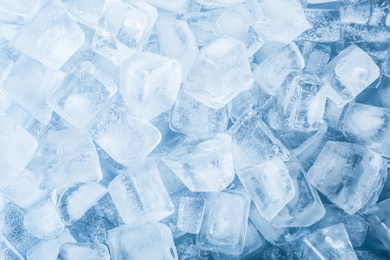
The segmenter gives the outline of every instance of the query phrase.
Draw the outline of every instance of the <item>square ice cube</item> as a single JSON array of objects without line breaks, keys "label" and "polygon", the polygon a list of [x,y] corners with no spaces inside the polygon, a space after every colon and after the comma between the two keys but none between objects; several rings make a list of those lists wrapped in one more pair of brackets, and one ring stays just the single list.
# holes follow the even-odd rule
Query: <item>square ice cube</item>
[{"label": "square ice cube", "polygon": [[5,117],[0,117],[0,167],[1,177],[0,186],[2,187],[6,186],[11,183],[16,176],[23,171],[32,158],[38,146],[38,143],[36,139],[24,129]]},{"label": "square ice cube", "polygon": [[91,136],[97,144],[109,154],[113,159],[122,164],[127,165],[130,161],[146,157],[157,145],[161,139],[161,135],[158,129],[145,120],[135,116],[119,95],[118,95],[112,99],[112,100],[95,118],[89,125],[89,131]]},{"label": "square ice cube", "polygon": [[59,0],[52,1],[48,1],[32,19],[12,40],[12,44],[21,51],[40,62],[51,69],[58,69],[83,45],[85,38],[84,34],[75,21],[71,19],[66,9]]},{"label": "square ice cube", "polygon": [[141,52],[133,55],[122,64],[121,69],[121,78],[120,91],[125,101],[136,115],[142,116],[148,120],[150,120],[164,112],[170,109],[176,100],[179,92],[182,78],[181,66],[178,61],[163,56],[148,52]]},{"label": "square ice cube", "polygon": [[186,80],[183,84],[183,90],[196,99],[206,105],[215,109],[220,109],[236,96],[242,91],[250,88],[252,85],[251,69],[247,57],[245,44],[229,36],[222,36],[206,46],[202,48]]},{"label": "square ice cube", "polygon": [[218,193],[208,193],[206,200],[206,206],[204,214],[204,218],[200,232],[197,237],[197,246],[202,249],[209,251],[218,252],[231,255],[239,255],[243,252],[247,230],[250,205],[250,199],[245,195],[240,193],[226,192],[220,192]]},{"label": "square ice cube", "polygon": [[118,88],[114,82],[102,72],[95,67],[91,62],[80,62],[74,71],[67,76],[60,84],[60,85],[47,99],[48,104],[52,107],[54,111],[75,126],[81,128],[85,127],[108,102],[112,96],[116,93]]},{"label": "square ice cube", "polygon": [[294,185],[287,168],[282,161],[274,160],[275,161],[270,161],[237,171],[237,174],[241,182],[253,199],[259,211],[265,219],[269,220],[273,219],[286,204],[292,200],[295,194],[295,190]]},{"label": "square ice cube", "polygon": [[334,97],[330,96],[332,100],[340,105],[347,104],[378,78],[380,74],[380,70],[379,68],[367,53],[355,45],[351,45],[341,52],[327,65],[319,76],[325,85],[332,87],[338,96]]},{"label": "square ice cube", "polygon": [[108,189],[114,203],[125,223],[130,224],[144,223],[150,221],[155,223],[172,214],[174,210],[174,207],[168,193],[162,183],[156,165],[152,159],[146,159],[129,168],[128,171],[118,176],[109,184]]},{"label": "square ice cube", "polygon": [[375,203],[379,196],[379,194],[383,187],[387,174],[385,168],[385,164],[381,156],[368,150],[364,147],[360,145],[340,142],[329,141],[318,156],[315,162],[306,175],[308,182],[315,187],[330,200],[349,214],[353,214],[357,211],[371,203]]},{"label": "square ice cube", "polygon": [[170,229],[166,225],[159,223],[155,224],[149,224],[133,226],[124,225],[112,230],[108,231],[107,236],[107,241],[111,254],[112,260],[135,259],[133,260],[155,259],[176,260],[178,259],[175,245]]},{"label": "square ice cube", "polygon": [[180,201],[180,205],[178,211],[179,211],[178,216],[178,221],[177,225],[178,229],[186,233],[198,234],[201,228],[204,213],[205,201],[203,198],[189,197],[182,197]]},{"label": "square ice cube", "polygon": [[92,43],[92,48],[98,53],[110,59],[115,65],[119,65],[133,54],[142,50],[143,46],[147,41],[157,17],[157,10],[152,6],[142,1],[133,1],[126,3],[116,0],[111,1],[107,1],[100,17]]}]

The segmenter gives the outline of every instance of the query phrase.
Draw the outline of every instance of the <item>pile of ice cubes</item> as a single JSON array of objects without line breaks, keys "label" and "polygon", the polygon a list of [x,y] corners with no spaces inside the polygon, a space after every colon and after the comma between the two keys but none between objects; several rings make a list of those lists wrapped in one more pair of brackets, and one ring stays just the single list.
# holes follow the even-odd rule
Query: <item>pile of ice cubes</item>
[{"label": "pile of ice cubes", "polygon": [[62,260],[273,259],[390,259],[390,179],[387,180],[390,151],[390,2],[384,0],[40,0],[0,0],[0,260]]}]

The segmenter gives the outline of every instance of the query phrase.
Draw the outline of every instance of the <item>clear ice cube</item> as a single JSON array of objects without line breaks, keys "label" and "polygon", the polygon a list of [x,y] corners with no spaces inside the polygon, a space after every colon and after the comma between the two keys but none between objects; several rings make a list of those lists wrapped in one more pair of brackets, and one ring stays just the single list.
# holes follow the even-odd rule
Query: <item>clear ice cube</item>
[{"label": "clear ice cube", "polygon": [[102,244],[94,243],[63,243],[60,248],[58,255],[58,259],[65,260],[110,260],[110,256],[109,251],[106,245]]},{"label": "clear ice cube", "polygon": [[94,29],[95,29],[97,25],[104,6],[106,1],[104,0],[85,0],[81,1],[75,0],[62,0],[63,3],[68,10],[72,17],[76,20]]},{"label": "clear ice cube", "polygon": [[186,233],[198,234],[201,228],[202,223],[203,219],[205,205],[205,201],[203,198],[189,197],[182,197],[180,201],[180,205],[178,211],[178,221],[177,225],[178,229]]}]

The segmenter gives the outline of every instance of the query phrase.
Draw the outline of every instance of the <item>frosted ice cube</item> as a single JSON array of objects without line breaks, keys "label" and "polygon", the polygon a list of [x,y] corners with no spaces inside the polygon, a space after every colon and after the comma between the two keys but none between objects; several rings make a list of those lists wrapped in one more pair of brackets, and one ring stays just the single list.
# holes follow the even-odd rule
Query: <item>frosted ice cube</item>
[{"label": "frosted ice cube", "polygon": [[40,189],[34,175],[30,170],[24,169],[21,173],[17,175],[15,179],[8,185],[0,189],[4,195],[20,207],[27,208],[42,198],[46,193],[46,191]]},{"label": "frosted ice cube", "polygon": [[144,120],[137,118],[131,110],[129,109],[119,95],[102,110],[100,112],[91,123],[89,127],[89,131],[91,136],[97,144],[107,152],[113,159],[122,164],[126,164],[135,159],[145,157],[157,146],[161,139],[161,134],[154,126]]},{"label": "frosted ice cube", "polygon": [[340,12],[337,10],[326,10],[310,9],[306,9],[305,12],[306,17],[310,24],[312,28],[306,30],[300,35],[299,35],[297,39],[301,39],[316,42],[335,42],[340,40]]},{"label": "frosted ice cube", "polygon": [[65,260],[110,260],[110,256],[109,251],[106,245],[102,244],[94,243],[64,243],[59,250],[58,259]]},{"label": "frosted ice cube", "polygon": [[8,260],[24,260],[24,258],[9,242],[1,233],[0,235],[0,255],[1,259]]},{"label": "frosted ice cube", "polygon": [[3,116],[4,117],[0,117],[0,167],[1,177],[0,186],[4,187],[11,183],[14,177],[15,177],[22,172],[34,155],[37,148],[38,144],[37,140],[21,127],[17,125],[13,122]]},{"label": "frosted ice cube", "polygon": [[194,35],[187,23],[185,21],[177,20],[173,21],[163,20],[159,20],[156,24],[159,42],[162,52],[165,55],[180,62],[182,70],[182,80],[185,80],[193,65],[199,51]]},{"label": "frosted ice cube", "polygon": [[273,0],[263,0],[259,2],[261,15],[258,20],[254,25],[255,30],[265,36],[268,41],[273,41],[290,42],[303,32],[311,27],[309,22],[306,19],[304,11],[299,0],[280,0],[276,2]]},{"label": "frosted ice cube", "polygon": [[197,246],[202,249],[232,255],[239,255],[243,252],[247,230],[250,204],[250,199],[245,195],[239,193],[225,192],[220,192],[218,193],[208,193],[206,200],[206,207],[205,209],[204,218],[200,232],[197,237]]},{"label": "frosted ice cube", "polygon": [[147,0],[145,1],[158,8],[160,8],[169,11],[181,13],[181,12],[185,11],[188,6],[190,1],[188,0],[173,0],[167,1],[151,0]]},{"label": "frosted ice cube", "polygon": [[263,217],[268,220],[273,219],[286,204],[293,199],[295,192],[294,184],[289,174],[288,170],[282,161],[278,161],[269,161],[249,168],[241,169],[237,172],[238,177],[251,196]]},{"label": "frosted ice cube", "polygon": [[58,215],[55,207],[51,200],[46,199],[34,205],[27,210],[24,219],[23,223],[26,230],[36,237],[42,239],[51,239],[57,237],[63,231],[65,226]]},{"label": "frosted ice cube", "polygon": [[42,188],[55,188],[63,185],[67,185],[76,182],[83,182],[98,181],[102,179],[102,174],[96,149],[91,139],[85,131],[74,129],[51,132],[42,140],[35,156],[31,163],[34,173]]},{"label": "frosted ice cube", "polygon": [[277,90],[284,80],[288,74],[290,74],[292,71],[301,70],[305,67],[305,62],[298,48],[295,43],[289,43],[289,44],[276,47],[272,50],[267,53],[267,57],[259,61],[259,65],[257,65],[253,71],[253,76],[257,84],[266,91],[269,95],[274,95]]},{"label": "frosted ice cube", "polygon": [[128,105],[136,115],[141,116],[149,120],[170,109],[177,98],[182,80],[181,73],[181,66],[179,62],[173,59],[147,52],[144,52],[133,55],[122,64],[121,69],[121,78],[120,91],[124,99]]},{"label": "frosted ice cube", "polygon": [[84,0],[80,1],[76,0],[62,0],[63,3],[68,10],[72,17],[76,20],[94,29],[95,29],[97,25],[105,4],[105,0]]},{"label": "frosted ice cube", "polygon": [[384,184],[387,173],[384,169],[384,163],[381,156],[368,150],[361,145],[330,141],[327,143],[306,175],[308,182],[318,189],[324,195],[330,200],[349,214],[353,214],[370,203],[375,203]]},{"label": "frosted ice cube", "polygon": [[285,162],[290,176],[293,181],[295,192],[294,196],[286,205],[272,220],[273,224],[278,227],[306,227],[311,225],[321,219],[325,215],[325,210],[319,197],[316,190],[307,182],[304,171],[298,163],[294,161],[288,161],[290,162]]},{"label": "frosted ice cube", "polygon": [[146,159],[129,168],[128,171],[118,176],[109,184],[108,189],[115,205],[125,223],[130,224],[144,223],[150,221],[155,223],[172,214],[174,210],[174,207],[168,193],[162,183],[158,171],[154,162],[152,159]]},{"label": "frosted ice cube", "polygon": [[308,41],[304,41],[299,43],[298,47],[305,61],[305,67],[303,71],[308,74],[318,75],[327,64],[329,61],[331,54],[331,50],[330,46],[325,45]]},{"label": "frosted ice cube", "polygon": [[168,260],[173,259],[178,259],[175,246],[170,229],[162,224],[159,223],[155,224],[149,224],[137,226],[130,226],[124,225],[112,230],[108,231],[107,236],[108,244],[111,254],[112,260],[120,260],[128,258],[136,260],[157,259],[164,259]]},{"label": "frosted ice cube", "polygon": [[313,229],[318,229],[327,227],[341,223],[344,225],[350,239],[351,243],[354,247],[361,247],[365,240],[368,228],[368,223],[365,216],[358,213],[351,215],[346,213],[335,205],[325,205],[326,212],[323,218],[313,226]]},{"label": "frosted ice cube", "polygon": [[0,4],[0,10],[2,10],[24,16],[28,17],[32,16],[39,6],[41,2],[45,2],[41,0],[16,0],[14,1],[5,1],[1,3]]},{"label": "frosted ice cube", "polygon": [[64,229],[64,231],[57,237],[52,239],[46,240],[42,240],[33,246],[28,250],[26,255],[28,260],[43,260],[41,259],[50,260],[56,260],[58,255],[58,252],[62,244],[68,242],[72,243],[76,243],[76,241],[70,234],[68,229]]},{"label": "frosted ice cube", "polygon": [[[4,89],[12,99],[29,112],[42,123],[47,124],[51,118],[52,112],[51,108],[46,104],[46,98],[52,90],[52,85],[48,82],[53,74],[53,72],[48,71],[45,67],[35,60],[27,56],[23,55],[17,60],[9,74],[4,84]],[[59,73],[60,80],[62,75],[63,74]]]},{"label": "frosted ice cube", "polygon": [[347,0],[343,2],[343,5],[340,9],[340,14],[341,22],[344,23],[352,23],[365,24],[367,23],[369,19],[371,14],[370,5],[371,0]]},{"label": "frosted ice cube", "polygon": [[48,1],[44,6],[33,18],[12,40],[12,44],[21,51],[40,62],[51,69],[58,69],[81,47],[84,42],[85,38],[84,34],[75,21],[70,18],[66,9],[62,4],[62,3],[56,0],[57,1]]},{"label": "frosted ice cube", "polygon": [[182,197],[180,202],[180,206],[178,210],[179,211],[178,216],[178,221],[177,225],[178,229],[186,233],[198,234],[200,230],[202,224],[204,212],[205,202],[206,201],[202,198],[186,197]]},{"label": "frosted ice cube", "polygon": [[222,36],[203,48],[200,52],[183,86],[184,91],[202,103],[215,109],[220,109],[236,96],[242,91],[250,88],[252,84],[251,72],[249,63],[246,55],[246,48],[243,43],[229,36]]},{"label": "frosted ice cube", "polygon": [[378,78],[380,74],[379,68],[366,52],[365,52],[354,44],[345,49],[325,67],[320,76],[325,85],[328,85],[334,89],[337,93],[338,97],[329,97],[335,102],[340,105],[348,103]]},{"label": "frosted ice cube", "polygon": [[287,160],[290,154],[286,147],[277,139],[267,127],[264,122],[260,120],[259,115],[253,112],[246,112],[240,117],[230,129],[228,133],[233,137],[233,151],[234,165],[236,169],[239,169],[255,165],[268,160],[276,159]]},{"label": "frosted ice cube", "polygon": [[143,45],[147,42],[148,39],[157,17],[157,10],[152,6],[142,1],[139,1],[127,3],[115,0],[116,1],[107,1],[100,17],[92,43],[92,48],[98,53],[110,59],[115,65],[119,65],[125,60],[138,51],[142,50]]},{"label": "frosted ice cube", "polygon": [[215,137],[201,141],[194,138],[190,137],[185,140],[180,144],[170,153],[162,159],[167,165],[181,180],[191,191],[198,192],[217,192],[222,190],[234,180],[234,170],[232,154],[232,141],[230,136],[226,134],[218,134]]},{"label": "frosted ice cube", "polygon": [[302,255],[302,259],[328,259],[332,258],[339,259],[347,259],[356,260],[358,259],[352,246],[349,240],[347,232],[342,224],[332,226],[318,230],[312,233],[309,238],[304,239],[305,246]]},{"label": "frosted ice cube", "polygon": [[70,225],[81,218],[91,207],[107,193],[107,189],[99,183],[93,182],[88,184],[84,183],[80,183],[66,187],[61,188],[57,189],[52,192],[52,199],[62,220],[66,225]]},{"label": "frosted ice cube", "polygon": [[54,111],[76,127],[83,128],[94,118],[101,108],[105,106],[113,95],[117,92],[118,88],[114,82],[102,72],[95,67],[91,62],[82,62],[78,64],[77,68],[62,81],[60,85],[47,99],[48,104],[52,107]]},{"label": "frosted ice cube", "polygon": [[174,131],[189,135],[195,136],[199,138],[207,138],[215,135],[216,134],[225,132],[228,122],[228,110],[226,106],[220,109],[213,109],[199,102],[181,90],[177,99],[172,109],[170,119],[170,128]]},{"label": "frosted ice cube", "polygon": [[355,103],[348,106],[344,111],[340,119],[340,130],[342,131],[349,141],[363,144],[368,146],[373,150],[385,156],[390,156],[390,148],[388,144],[390,137],[390,127],[389,123],[390,113],[390,109],[372,106],[356,103]]}]

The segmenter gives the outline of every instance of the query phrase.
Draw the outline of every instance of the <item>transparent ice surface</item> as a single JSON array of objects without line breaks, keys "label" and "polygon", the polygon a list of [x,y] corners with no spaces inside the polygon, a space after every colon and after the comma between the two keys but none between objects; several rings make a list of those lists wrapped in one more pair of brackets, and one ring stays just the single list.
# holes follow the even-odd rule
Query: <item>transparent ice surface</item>
[{"label": "transparent ice surface", "polygon": [[177,222],[178,229],[186,233],[198,234],[200,230],[202,224],[204,212],[205,204],[205,200],[202,198],[187,197],[183,197],[180,201],[180,206],[178,210],[178,224]]},{"label": "transparent ice surface", "polygon": [[109,251],[106,245],[102,244],[94,243],[64,243],[59,250],[58,259],[65,260],[109,260],[110,256]]},{"label": "transparent ice surface", "polygon": [[78,21],[94,29],[95,29],[97,25],[102,11],[106,1],[104,0],[85,0],[81,1],[75,0],[61,0],[73,18]]}]

